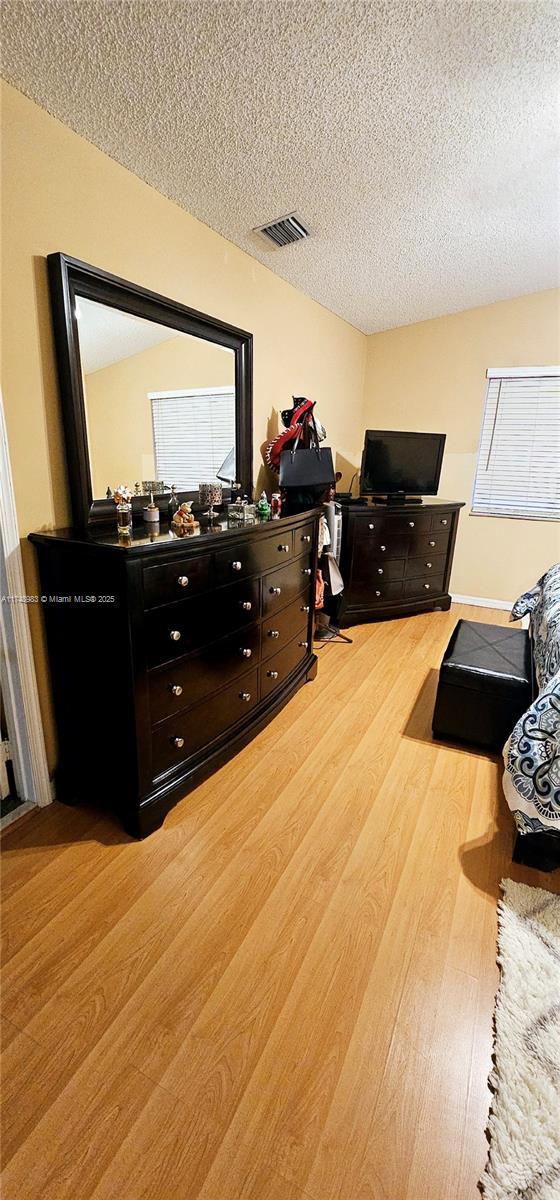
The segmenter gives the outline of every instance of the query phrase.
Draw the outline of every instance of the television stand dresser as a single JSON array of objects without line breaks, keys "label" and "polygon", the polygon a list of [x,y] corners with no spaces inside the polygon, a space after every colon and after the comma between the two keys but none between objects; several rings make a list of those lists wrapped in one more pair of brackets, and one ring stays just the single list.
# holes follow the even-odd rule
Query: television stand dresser
[{"label": "television stand dresser", "polygon": [[425,502],[395,503],[343,503],[342,548],[340,566],[345,585],[344,606],[340,622],[343,627],[379,619],[407,615],[438,609],[448,610],[452,601],[448,590],[460,510],[464,503],[430,499]]},{"label": "television stand dresser", "polygon": [[317,660],[312,648],[319,508],[296,516],[228,529],[225,520],[183,540],[164,528],[152,534],[143,526],[121,540],[115,528],[30,534],[38,556],[59,746],[56,797],[67,803],[109,801],[131,834],[143,837],[159,826],[170,808],[264,727],[302,684],[316,675]]}]

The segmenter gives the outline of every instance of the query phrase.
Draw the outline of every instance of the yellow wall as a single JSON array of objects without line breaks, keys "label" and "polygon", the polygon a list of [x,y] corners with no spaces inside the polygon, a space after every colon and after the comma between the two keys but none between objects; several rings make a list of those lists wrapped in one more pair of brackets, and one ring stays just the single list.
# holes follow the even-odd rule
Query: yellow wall
[{"label": "yellow wall", "polygon": [[486,369],[490,366],[522,366],[559,364],[560,360],[560,292],[546,291],[369,336],[363,422],[363,427],[445,432],[447,437],[439,495],[449,499],[466,501],[466,507],[461,511],[451,587],[458,594],[510,601],[533,584],[552,562],[560,559],[560,527],[557,522],[470,516],[470,507],[486,387]]},{"label": "yellow wall", "polygon": [[151,405],[147,397],[149,392],[235,385],[235,368],[233,352],[208,342],[182,334],[84,376],[89,445],[94,497],[103,498],[109,485],[113,488],[122,481],[132,488],[135,482],[155,478]]},{"label": "yellow wall", "polygon": [[[254,339],[254,417],[255,479],[260,471],[260,445],[277,431],[277,412],[291,403],[292,392],[317,399],[317,410],[341,463],[358,461],[361,437],[361,416],[367,337],[307,297],[133,175],[11,87],[3,83],[3,392],[19,524],[22,538],[31,530],[68,524],[69,511],[62,432],[53,352],[45,256],[54,251],[64,252],[252,332]],[[30,613],[49,760],[52,765],[55,753],[42,631],[36,608]],[[22,544],[28,591],[38,591],[34,559],[29,543]]]}]

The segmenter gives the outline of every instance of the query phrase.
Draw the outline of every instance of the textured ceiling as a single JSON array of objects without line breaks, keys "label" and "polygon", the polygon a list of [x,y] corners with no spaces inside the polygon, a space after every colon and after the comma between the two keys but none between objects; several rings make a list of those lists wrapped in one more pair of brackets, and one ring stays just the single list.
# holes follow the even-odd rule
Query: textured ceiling
[{"label": "textured ceiling", "polygon": [[[73,129],[311,296],[364,331],[371,332],[554,286],[558,280],[558,195],[557,96],[559,8],[553,0],[302,0],[157,0],[3,1],[3,68],[6,78]],[[268,249],[251,229],[294,209],[308,222],[312,237],[282,250]]]}]

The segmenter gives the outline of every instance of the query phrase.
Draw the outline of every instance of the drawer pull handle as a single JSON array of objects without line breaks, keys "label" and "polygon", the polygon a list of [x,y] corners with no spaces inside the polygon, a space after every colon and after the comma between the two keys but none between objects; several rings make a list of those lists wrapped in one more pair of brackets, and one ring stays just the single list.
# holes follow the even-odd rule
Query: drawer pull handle
[{"label": "drawer pull handle", "polygon": [[430,590],[431,585],[428,583],[426,583],[423,585],[425,590]]},{"label": "drawer pull handle", "polygon": [[239,693],[239,699],[245,702],[249,702],[251,699],[251,694],[247,692],[243,692]]},{"label": "drawer pull handle", "polygon": [[377,590],[375,592],[376,597],[380,597],[381,595],[381,591]]},{"label": "drawer pull handle", "polygon": [[184,746],[184,738],[178,736],[173,739],[173,744],[176,749],[182,749]]},{"label": "drawer pull handle", "polygon": [[311,575],[311,568],[305,568],[301,570],[303,574],[309,576]]},{"label": "drawer pull handle", "polygon": [[242,601],[241,604],[243,611],[251,611],[252,609],[252,602],[248,601]]},{"label": "drawer pull handle", "polygon": [[182,695],[183,689],[181,685],[177,684],[172,684],[174,685],[170,685],[170,691],[174,696],[178,697]]},{"label": "drawer pull handle", "polygon": [[443,519],[442,518],[441,523],[443,526],[447,526],[448,522],[448,520],[447,519]]},{"label": "drawer pull handle", "polygon": [[180,640],[181,638],[181,632],[178,630],[173,630],[171,631],[170,632],[170,638],[171,640],[176,642]]},{"label": "drawer pull handle", "polygon": [[375,527],[374,523],[369,523],[368,526],[369,530],[373,530],[372,531],[376,528]]},{"label": "drawer pull handle", "polygon": [[305,613],[309,613],[310,609],[310,606],[308,605],[302,605],[300,611],[301,611]]},{"label": "drawer pull handle", "polygon": [[277,679],[279,674],[279,672],[274,670],[269,670],[267,673],[267,677],[273,679]]},{"label": "drawer pull handle", "polygon": [[279,631],[273,629],[268,631],[268,636],[274,639],[277,639],[280,635]]},{"label": "drawer pull handle", "polygon": [[240,571],[242,568],[242,563],[237,560],[232,562],[231,566],[234,571]]},{"label": "drawer pull handle", "polygon": [[430,540],[429,542],[429,546],[433,548],[435,545],[436,544],[434,540]]},{"label": "drawer pull handle", "polygon": [[382,568],[378,568],[377,571],[378,574],[381,575],[385,572],[384,571]]},{"label": "drawer pull handle", "polygon": [[273,595],[277,595],[277,596],[281,595],[281,588],[277,586],[278,587],[270,587],[269,592]]},{"label": "drawer pull handle", "polygon": [[431,569],[432,567],[432,563],[430,562],[426,562],[426,564],[425,564],[428,569]]},{"label": "drawer pull handle", "polygon": [[177,581],[179,586],[183,588],[187,587],[189,582],[188,576],[184,575],[179,576]]},{"label": "drawer pull handle", "polygon": [[288,544],[281,544],[277,546],[279,552],[289,553],[290,548]]},{"label": "drawer pull handle", "polygon": [[308,649],[308,645],[307,641],[302,641],[298,643],[299,647]]},{"label": "drawer pull handle", "polygon": [[302,542],[306,543],[310,543],[311,541],[311,535],[302,535],[301,540]]},{"label": "drawer pull handle", "polygon": [[409,521],[409,526],[410,528],[414,528],[415,526],[415,522],[413,521]]},{"label": "drawer pull handle", "polygon": [[252,655],[252,650],[249,648],[239,648],[241,649],[241,653],[243,657],[249,659]]}]

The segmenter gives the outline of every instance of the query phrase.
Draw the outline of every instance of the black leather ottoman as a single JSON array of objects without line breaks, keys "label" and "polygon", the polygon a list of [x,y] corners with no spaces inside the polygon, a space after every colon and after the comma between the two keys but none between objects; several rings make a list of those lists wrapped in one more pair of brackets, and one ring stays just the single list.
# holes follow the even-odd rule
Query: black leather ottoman
[{"label": "black leather ottoman", "polygon": [[517,721],[532,701],[532,671],[530,641],[528,631],[481,623],[459,620],[445,652],[441,666],[432,726],[434,737],[464,742],[494,750],[501,750]]}]

